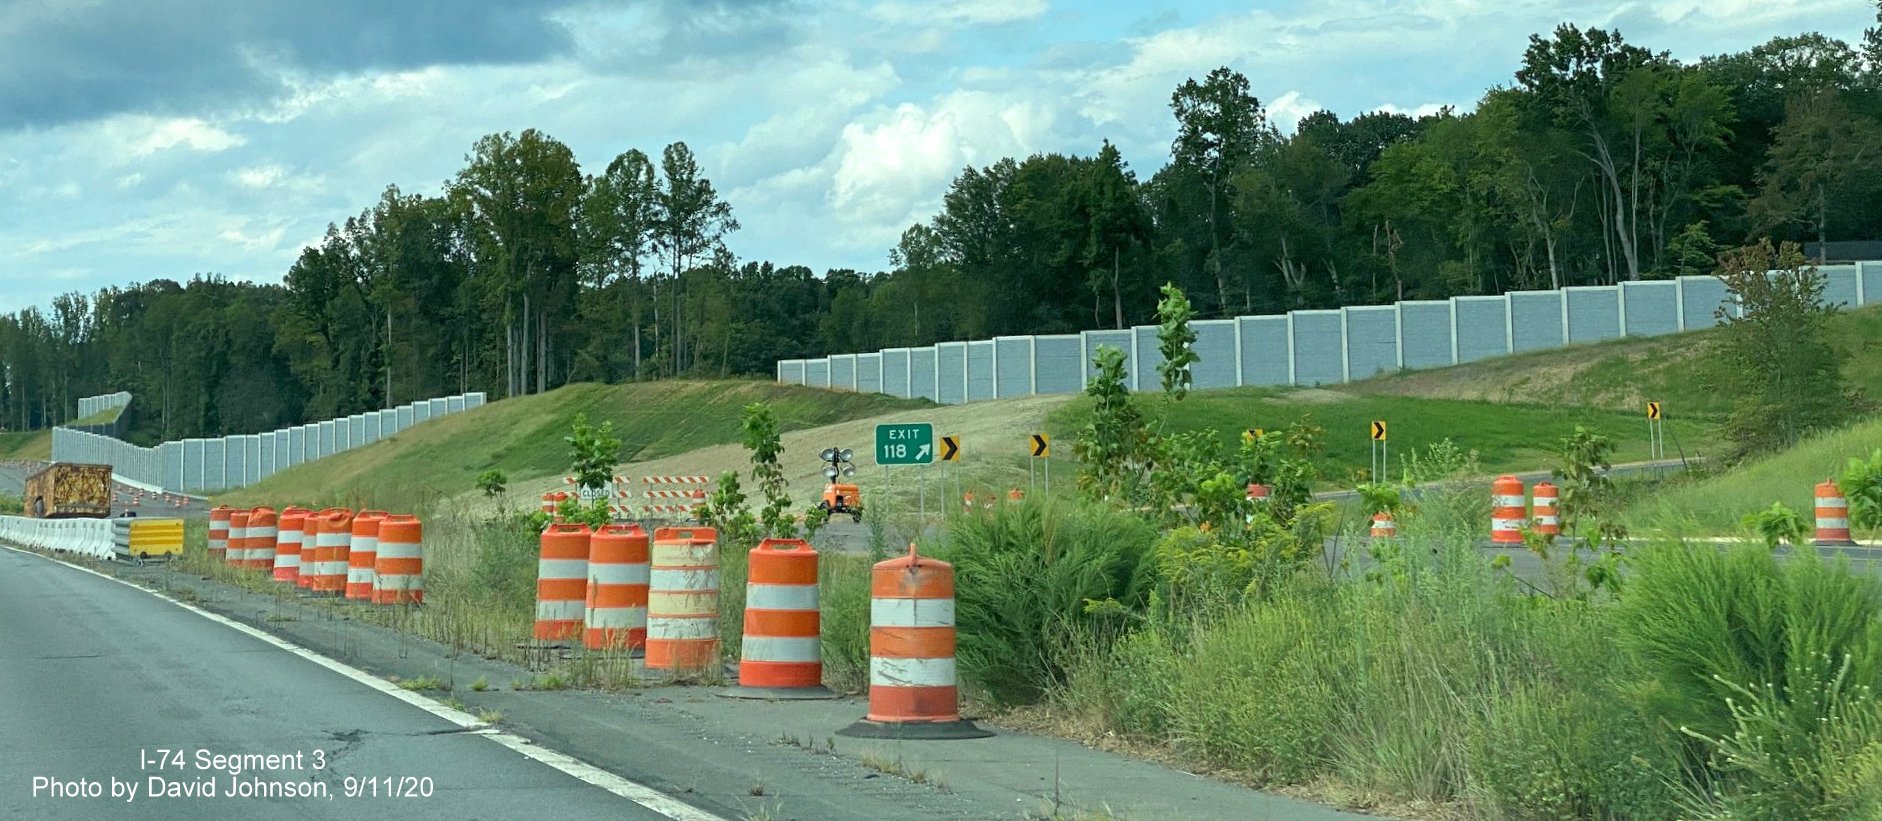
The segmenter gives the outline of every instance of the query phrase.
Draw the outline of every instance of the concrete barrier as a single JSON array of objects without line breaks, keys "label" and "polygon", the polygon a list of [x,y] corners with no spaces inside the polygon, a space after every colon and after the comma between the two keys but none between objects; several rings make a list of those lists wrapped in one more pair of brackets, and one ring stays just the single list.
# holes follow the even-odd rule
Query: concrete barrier
[{"label": "concrete barrier", "polygon": [[0,516],[0,541],[22,546],[87,556],[94,558],[109,559],[114,558],[113,521],[106,519],[72,519],[50,520],[11,516]]}]

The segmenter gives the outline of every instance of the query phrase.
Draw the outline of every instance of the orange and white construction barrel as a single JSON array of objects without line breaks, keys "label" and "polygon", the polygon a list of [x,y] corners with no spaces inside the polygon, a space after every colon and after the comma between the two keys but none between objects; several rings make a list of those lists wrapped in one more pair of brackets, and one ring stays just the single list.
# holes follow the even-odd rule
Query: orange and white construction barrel
[{"label": "orange and white construction barrel", "polygon": [[317,558],[315,574],[311,588],[318,595],[340,596],[344,594],[353,518],[352,512],[347,510],[334,510],[323,515],[317,537]]},{"label": "orange and white construction barrel", "polygon": [[956,662],[955,575],[950,563],[919,556],[912,543],[907,555],[875,564],[871,573],[870,685],[866,717],[838,733],[853,737],[928,739],[962,739],[992,736],[960,715]]},{"label": "orange and white construction barrel", "polygon": [[274,565],[278,532],[278,516],[274,509],[267,507],[257,507],[250,511],[248,523],[248,541],[247,550],[241,568],[271,573]]},{"label": "orange and white construction barrel", "polygon": [[533,636],[539,642],[559,642],[581,638],[583,630],[591,530],[585,523],[554,523],[541,534],[536,609]]},{"label": "orange and white construction barrel", "polygon": [[583,639],[584,647],[593,650],[624,650],[631,653],[645,649],[650,568],[650,540],[645,530],[638,524],[609,524],[594,533],[590,539]]},{"label": "orange and white construction barrel", "polygon": [[1540,482],[1534,487],[1533,494],[1534,529],[1537,534],[1552,538],[1561,533],[1559,510],[1559,490],[1554,484],[1546,482]]},{"label": "orange and white construction barrel", "polygon": [[228,566],[239,568],[245,566],[248,549],[248,525],[251,514],[251,510],[232,510],[229,514],[229,524],[225,562]]},{"label": "orange and white construction barrel", "polygon": [[[225,505],[219,505],[209,511],[209,525],[207,539],[207,549],[213,561],[226,561],[226,555],[229,544],[230,530],[230,520],[233,509]],[[137,500],[141,502],[141,497]]]},{"label": "orange and white construction barrel", "polygon": [[834,694],[822,685],[822,655],[818,590],[818,553],[802,539],[764,539],[748,553],[748,576],[738,688],[726,695],[755,698],[834,698]]},{"label": "orange and white construction barrel", "polygon": [[1369,536],[1373,539],[1388,539],[1396,536],[1396,523],[1391,513],[1387,511],[1379,511],[1372,516]]},{"label": "orange and white construction barrel", "polygon": [[378,525],[372,601],[379,605],[422,604],[424,595],[423,578],[423,523],[413,515],[396,514],[385,517]]},{"label": "orange and white construction barrel", "polygon": [[1511,475],[1502,475],[1494,481],[1492,491],[1491,543],[1501,545],[1523,545],[1522,530],[1527,518],[1526,511],[1527,503],[1523,481]]},{"label": "orange and white construction barrel", "polygon": [[344,599],[371,602],[373,594],[379,527],[387,515],[386,511],[372,510],[363,510],[353,520],[349,542],[347,573],[343,588]]},{"label": "orange and white construction barrel", "polygon": [[302,560],[303,537],[307,518],[314,511],[290,505],[279,513],[272,578],[276,581],[291,584],[298,584]]},{"label": "orange and white construction barrel", "polygon": [[1851,546],[1856,544],[1852,537],[1848,517],[1848,501],[1832,478],[1815,486],[1815,546]]},{"label": "orange and white construction barrel", "polygon": [[697,673],[711,670],[718,663],[719,643],[717,624],[719,601],[719,571],[715,528],[657,528],[652,540],[646,668],[681,673]]}]

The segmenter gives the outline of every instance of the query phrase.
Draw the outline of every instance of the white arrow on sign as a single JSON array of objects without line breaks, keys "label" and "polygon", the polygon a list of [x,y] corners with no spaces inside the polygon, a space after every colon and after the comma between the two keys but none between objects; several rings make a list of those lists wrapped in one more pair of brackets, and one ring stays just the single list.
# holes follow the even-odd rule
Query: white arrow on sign
[{"label": "white arrow on sign", "polygon": [[929,457],[931,446],[930,444],[923,444],[919,449],[916,458],[921,461],[926,461]]}]

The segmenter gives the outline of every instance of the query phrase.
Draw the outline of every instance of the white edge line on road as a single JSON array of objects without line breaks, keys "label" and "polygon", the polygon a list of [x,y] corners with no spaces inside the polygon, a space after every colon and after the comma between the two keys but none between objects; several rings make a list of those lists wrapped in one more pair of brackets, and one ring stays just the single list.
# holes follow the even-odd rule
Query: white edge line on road
[{"label": "white edge line on road", "polygon": [[523,737],[497,730],[475,716],[399,687],[393,683],[264,631],[176,599],[152,589],[35,551],[0,544],[0,548],[43,559],[144,592],[200,616],[319,665],[382,693],[393,697],[466,729],[479,731],[474,733],[586,783],[607,791],[675,821],[728,821],[723,818],[676,799],[653,788],[617,775],[560,752],[542,747]]}]

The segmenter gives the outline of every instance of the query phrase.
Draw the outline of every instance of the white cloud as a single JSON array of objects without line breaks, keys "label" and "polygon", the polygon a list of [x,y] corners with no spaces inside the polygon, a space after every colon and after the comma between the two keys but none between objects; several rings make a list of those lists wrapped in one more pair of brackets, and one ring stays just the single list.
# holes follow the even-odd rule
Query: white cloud
[{"label": "white cloud", "polygon": [[1267,112],[1272,123],[1284,134],[1292,134],[1300,120],[1323,108],[1320,103],[1305,97],[1297,90],[1291,90],[1267,103]]},{"label": "white cloud", "polygon": [[952,26],[1009,23],[1041,17],[1049,8],[1048,0],[961,0],[957,2],[920,2],[912,0],[885,0],[869,8],[867,15],[884,23],[901,26]]},{"label": "white cloud", "polygon": [[200,119],[189,118],[150,121],[141,134],[133,140],[131,147],[132,153],[137,156],[146,156],[175,147],[182,146],[197,151],[218,152],[242,145],[246,142],[244,138],[221,129]]}]

